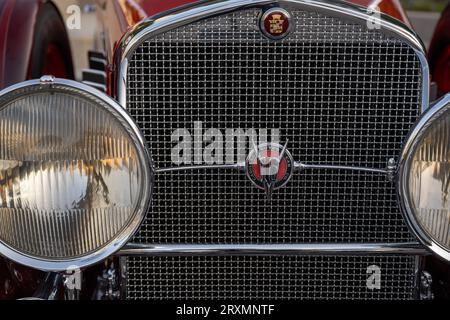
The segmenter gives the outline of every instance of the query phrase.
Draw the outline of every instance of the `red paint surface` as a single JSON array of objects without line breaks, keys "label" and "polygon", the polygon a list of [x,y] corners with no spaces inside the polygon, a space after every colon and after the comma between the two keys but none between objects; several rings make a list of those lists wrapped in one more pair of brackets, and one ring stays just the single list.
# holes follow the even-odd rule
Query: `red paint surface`
[{"label": "red paint surface", "polygon": [[147,16],[151,16],[171,9],[191,3],[194,3],[199,1],[197,0],[173,0],[169,1],[165,0],[145,0],[141,1],[136,1],[140,3],[143,10],[146,14]]},{"label": "red paint surface", "polygon": [[56,45],[50,44],[48,48],[47,47],[47,52],[45,58],[43,70],[43,74],[48,75],[52,75],[58,78],[67,78],[68,76],[63,56]]},{"label": "red paint surface", "polygon": [[[4,0],[0,12],[0,89],[29,79],[30,62],[34,33],[34,26],[39,8],[46,0]],[[9,299],[14,299],[31,296],[36,289],[42,276],[42,273],[25,267],[20,266],[0,257],[0,300]],[[49,52],[48,60],[49,68],[55,68],[55,66],[50,67],[52,57],[55,57],[53,53]]]},{"label": "red paint surface", "polygon": [[440,20],[437,25],[429,51],[429,60],[432,77],[432,80],[438,85],[438,93],[440,96],[450,92],[450,3],[444,12]]},{"label": "red paint surface", "polygon": [[433,75],[434,76],[433,80],[437,83],[440,92],[445,93],[450,93],[450,42],[447,47],[443,50],[441,55],[437,58],[436,64],[435,71]]},{"label": "red paint surface", "polygon": [[[277,182],[278,182],[282,181],[285,176],[287,172],[287,163],[286,159],[284,159],[280,162],[279,169],[277,176]],[[255,177],[260,181],[264,180],[261,174],[261,169],[259,164],[255,163],[254,165],[253,163],[253,170]],[[279,152],[271,150],[265,150],[262,155],[265,157],[277,157],[279,156]]]},{"label": "red paint surface", "polygon": [[37,13],[44,0],[7,0],[0,16],[0,87],[3,88],[28,79],[29,64],[33,42],[34,28]]},{"label": "red paint surface", "polygon": [[0,22],[0,77],[0,85],[2,88],[28,79],[29,63],[33,43],[34,27],[37,13],[44,0],[8,0],[4,2],[8,10],[3,10]]},{"label": "red paint surface", "polygon": [[8,42],[8,38],[7,36],[9,32],[11,16],[15,5],[15,1],[7,1],[3,3],[0,15],[0,87],[3,88],[5,81],[5,71],[6,55]]}]

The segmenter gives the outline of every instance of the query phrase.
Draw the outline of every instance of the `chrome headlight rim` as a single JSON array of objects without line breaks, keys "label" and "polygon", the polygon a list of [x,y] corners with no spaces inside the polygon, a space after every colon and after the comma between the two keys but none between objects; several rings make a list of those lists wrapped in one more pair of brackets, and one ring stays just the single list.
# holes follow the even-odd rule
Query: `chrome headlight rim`
[{"label": "chrome headlight rim", "polygon": [[430,251],[445,261],[450,261],[450,251],[436,241],[424,228],[419,222],[414,212],[412,201],[409,194],[408,183],[411,170],[411,166],[413,158],[422,141],[422,137],[427,133],[427,129],[434,124],[436,120],[440,118],[444,113],[450,112],[450,93],[433,104],[421,117],[411,131],[407,138],[401,154],[397,175],[397,193],[402,213],[409,228],[417,239]]},{"label": "chrome headlight rim", "polygon": [[75,95],[80,95],[84,98],[97,104],[104,109],[116,119],[125,130],[130,140],[134,144],[142,169],[142,187],[140,191],[138,204],[133,213],[133,217],[121,231],[104,246],[88,254],[78,258],[62,259],[48,259],[35,257],[17,250],[0,240],[0,255],[10,260],[25,266],[44,271],[56,272],[63,271],[81,269],[98,263],[112,256],[126,244],[130,241],[143,222],[151,203],[154,181],[154,172],[151,157],[144,137],[139,128],[131,117],[119,103],[105,94],[85,84],[71,80],[55,78],[51,76],[45,76],[40,79],[27,81],[8,87],[0,92],[0,103],[4,105],[40,88],[47,88]]}]

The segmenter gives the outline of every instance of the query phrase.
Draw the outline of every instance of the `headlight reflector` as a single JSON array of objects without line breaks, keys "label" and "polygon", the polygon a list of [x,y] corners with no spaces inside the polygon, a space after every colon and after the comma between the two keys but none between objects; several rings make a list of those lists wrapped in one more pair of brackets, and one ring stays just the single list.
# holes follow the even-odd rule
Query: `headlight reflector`
[{"label": "headlight reflector", "polygon": [[450,260],[450,96],[448,96],[428,110],[414,129],[405,147],[399,173],[399,189],[407,219],[416,235],[433,251],[445,259]]},{"label": "headlight reflector", "polygon": [[81,267],[97,262],[118,250],[136,230],[142,221],[151,193],[151,175],[148,156],[145,149],[142,137],[132,121],[117,103],[105,95],[79,83],[63,80],[57,80],[50,83],[28,82],[2,92],[0,99],[0,235],[1,251],[8,257],[19,262],[39,269],[60,270],[75,266]]}]

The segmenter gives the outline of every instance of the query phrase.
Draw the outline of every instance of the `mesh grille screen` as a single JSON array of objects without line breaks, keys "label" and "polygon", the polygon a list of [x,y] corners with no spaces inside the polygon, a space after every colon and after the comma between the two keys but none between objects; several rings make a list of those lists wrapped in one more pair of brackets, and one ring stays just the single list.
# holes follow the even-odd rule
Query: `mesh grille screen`
[{"label": "mesh grille screen", "polygon": [[[407,300],[414,298],[414,277],[415,257],[409,257],[215,257],[161,257],[145,258],[129,258],[127,264],[129,275],[126,286],[128,299],[164,300],[169,299],[267,299],[271,300],[290,299],[344,299]],[[371,273],[366,273],[369,266],[378,266],[381,272],[380,289],[368,289],[367,280]]]},{"label": "mesh grille screen", "polygon": [[[281,129],[281,143],[289,140],[289,149],[295,160],[310,164],[327,164],[385,168],[389,158],[398,156],[404,139],[420,112],[422,74],[420,62],[413,49],[402,41],[386,37],[381,32],[312,12],[294,11],[295,29],[285,40],[273,42],[266,39],[257,28],[259,10],[247,10],[208,19],[169,31],[145,42],[137,49],[130,61],[128,77],[128,110],[145,134],[156,166],[160,168],[172,167],[171,150],[176,143],[170,141],[174,130],[184,128],[194,135],[194,121],[202,121],[204,129],[216,128],[225,133],[225,129]],[[159,174],[156,178],[153,205],[141,230],[133,241],[141,243],[258,243],[313,242],[399,242],[412,240],[396,203],[394,186],[378,174],[325,170],[311,170],[295,175],[286,188],[276,191],[271,202],[267,202],[262,191],[255,188],[243,173],[233,171],[195,170],[186,172]]]}]

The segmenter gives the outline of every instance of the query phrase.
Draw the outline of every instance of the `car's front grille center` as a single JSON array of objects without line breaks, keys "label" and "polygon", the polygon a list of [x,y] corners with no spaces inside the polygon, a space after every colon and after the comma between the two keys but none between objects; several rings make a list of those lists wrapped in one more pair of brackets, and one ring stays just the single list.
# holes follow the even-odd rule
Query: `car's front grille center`
[{"label": "car's front grille center", "polygon": [[[295,27],[285,39],[278,41],[268,40],[258,28],[261,10],[247,9],[206,19],[170,30],[147,39],[135,51],[130,59],[127,78],[127,108],[145,135],[156,168],[165,169],[181,165],[173,162],[174,132],[178,130],[191,134],[193,151],[186,164],[196,165],[194,155],[203,153],[208,144],[203,137],[210,128],[223,134],[223,147],[227,152],[226,133],[230,130],[279,130],[280,145],[289,141],[288,148],[295,160],[307,164],[337,165],[384,169],[391,158],[398,160],[402,145],[410,129],[421,113],[422,85],[422,66],[416,51],[406,42],[386,35],[379,30],[316,12],[291,11]],[[157,173],[152,204],[143,226],[132,242],[145,244],[334,243],[396,243],[413,241],[412,237],[406,226],[397,203],[395,187],[383,174],[348,170],[310,169],[295,174],[285,188],[276,191],[270,200],[240,171],[228,169],[198,169]],[[155,289],[162,290],[148,295],[141,293],[147,289],[129,283],[130,297],[164,297],[173,287]],[[194,265],[182,260],[171,276],[188,277]],[[156,265],[150,259],[142,271],[131,269],[130,281],[135,281],[141,272],[148,275]],[[315,277],[322,272],[313,262],[322,259],[311,257],[307,276]],[[253,146],[248,138],[245,152],[234,149],[234,160],[245,158]],[[354,297],[359,295],[347,282],[348,290],[338,297]],[[313,289],[310,293],[298,293],[299,297],[325,297]],[[415,269],[413,264],[406,266],[406,273],[413,276]],[[135,266],[148,260],[131,259],[128,264]],[[407,288],[402,284],[406,297],[411,295],[409,282]],[[228,161],[227,154],[222,154],[222,162]],[[219,259],[216,268],[223,268]],[[196,133],[199,123],[203,129]],[[215,278],[210,274],[205,281]]]},{"label": "car's front grille center", "polygon": [[[315,13],[294,11],[296,29],[283,41],[269,41],[257,29],[259,10],[248,10],[209,19],[169,31],[145,42],[136,50],[130,62],[128,80],[128,110],[146,135],[155,166],[159,168],[175,167],[170,154],[177,143],[170,138],[177,129],[184,129],[192,135],[192,147],[200,148],[201,155],[208,143],[195,144],[195,125],[202,122],[202,137],[208,129],[217,129],[223,133],[223,148],[226,148],[226,130],[280,129],[280,144],[289,141],[288,147],[295,160],[308,164],[330,164],[384,169],[390,158],[398,158],[405,137],[420,113],[421,89],[421,65],[413,49],[401,41],[385,37],[381,32]],[[212,169],[157,174],[153,205],[141,230],[133,241],[143,243],[285,243],[314,242],[403,242],[411,239],[396,203],[394,186],[383,175],[341,170],[309,170],[295,174],[285,189],[275,191],[271,201],[266,201],[264,192],[254,187],[242,172]],[[192,161],[197,150],[192,150]]]}]

